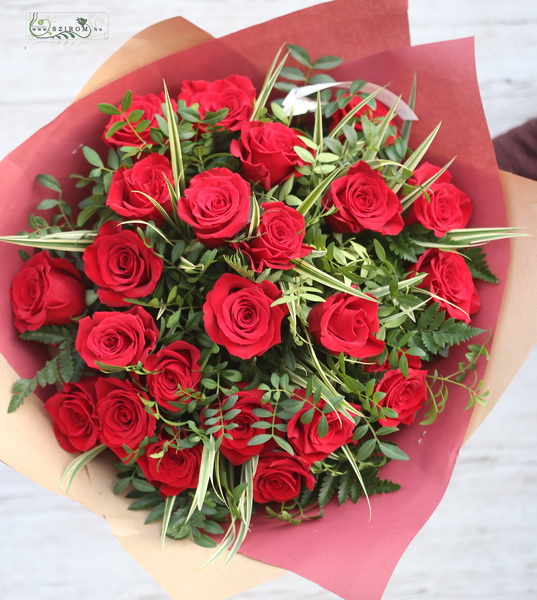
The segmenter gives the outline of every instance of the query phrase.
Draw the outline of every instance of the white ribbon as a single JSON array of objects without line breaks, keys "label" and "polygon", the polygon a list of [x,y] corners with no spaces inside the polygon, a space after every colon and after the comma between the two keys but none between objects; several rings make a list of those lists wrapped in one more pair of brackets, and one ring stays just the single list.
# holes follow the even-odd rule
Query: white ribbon
[{"label": "white ribbon", "polygon": [[[284,98],[282,106],[288,115],[300,115],[315,111],[317,106],[317,102],[307,96],[316,92],[335,87],[349,90],[353,82],[347,81],[311,85],[295,88]],[[417,116],[408,104],[399,99],[394,93],[376,84],[367,82],[360,90],[368,94],[380,90],[375,99],[390,108],[399,100],[395,113],[403,120],[408,121],[414,121],[419,120]]]}]

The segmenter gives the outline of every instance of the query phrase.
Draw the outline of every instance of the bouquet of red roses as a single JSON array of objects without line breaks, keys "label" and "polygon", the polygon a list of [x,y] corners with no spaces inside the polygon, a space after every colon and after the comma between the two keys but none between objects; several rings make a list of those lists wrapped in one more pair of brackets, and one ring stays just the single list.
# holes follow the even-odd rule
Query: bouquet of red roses
[{"label": "bouquet of red roses", "polygon": [[[69,458],[58,445],[84,453],[67,473],[73,497],[107,520],[122,543],[170,593],[221,598],[275,575],[276,568],[238,555],[223,572],[211,565],[197,577],[198,566],[213,552],[186,542],[160,546],[154,529],[209,545],[218,531],[228,531],[222,546],[236,549],[247,530],[252,502],[258,502],[240,553],[297,572],[348,598],[379,598],[397,559],[437,505],[446,487],[470,417],[463,406],[481,398],[483,338],[472,345],[471,334],[494,329],[507,269],[507,243],[488,246],[486,257],[470,242],[490,238],[491,232],[464,230],[471,212],[471,227],[506,224],[500,183],[476,87],[471,42],[466,40],[410,48],[404,0],[388,4],[338,0],[215,41],[181,19],[165,22],[140,37],[145,45],[128,49],[126,64],[113,60],[102,88],[77,102],[3,161],[4,235],[26,228],[27,214],[41,202],[27,232],[15,240],[42,248],[18,270],[14,247],[0,246],[5,281],[13,281],[14,305],[31,309],[17,315],[17,328],[33,342],[17,340],[8,293],[0,297],[4,322],[2,375],[7,382],[22,377],[11,403],[14,409],[34,387],[50,411],[32,393],[18,412],[2,417],[1,459],[53,490]],[[291,39],[318,54],[313,58],[296,46],[288,65],[274,64],[265,86],[262,79],[277,48]],[[495,398],[514,370],[499,346],[493,349]],[[409,137],[409,108],[360,77],[403,95],[419,116]],[[164,521],[143,527],[144,512],[125,510],[128,504]],[[398,486],[401,490],[374,498],[371,520],[366,497]],[[343,85],[334,87],[328,69],[338,62],[333,53],[346,59],[332,74]],[[325,35],[319,39],[311,22],[322,21]],[[443,409],[443,414],[426,428],[408,423],[430,421]],[[241,125],[237,130],[227,119],[235,112]],[[60,381],[63,392],[41,386]],[[245,190],[249,190],[249,213],[244,217]],[[316,518],[296,528],[287,524]],[[171,86],[167,99],[161,80]]]},{"label": "bouquet of red roses", "polygon": [[[333,496],[342,504],[399,489],[399,485],[380,476],[387,461],[409,459],[391,438],[403,426],[410,426],[424,404],[429,408],[421,424],[431,423],[443,410],[452,384],[469,390],[469,407],[485,401],[480,378],[462,383],[486,348],[469,344],[465,359],[452,374],[440,374],[428,364],[484,331],[470,324],[480,304],[473,278],[496,283],[480,245],[512,234],[508,229],[465,229],[472,214],[472,199],[453,183],[448,164],[437,166],[425,161],[438,127],[413,151],[407,147],[413,110],[386,89],[359,79],[338,84],[327,72],[343,61],[331,55],[312,59],[306,49],[290,44],[286,55],[277,57],[258,91],[248,77],[237,74],[213,81],[185,80],[176,99],[165,91],[139,96],[127,91],[119,104],[100,103],[98,109],[110,118],[101,135],[108,152],[81,147],[90,169],[70,176],[88,193],[75,209],[64,197],[60,183],[52,174],[39,174],[38,182],[55,193],[41,201],[29,219],[30,231],[1,239],[42,250],[31,256],[21,251],[24,262],[10,289],[15,323],[23,339],[50,345],[54,354],[34,376],[14,384],[10,412],[38,387],[60,386],[44,403],[60,445],[68,452],[82,452],[65,473],[69,481],[91,460],[108,447],[118,458],[116,493],[128,492],[132,510],[151,509],[147,521],[163,520],[162,534],[213,547],[212,534],[225,534],[218,548],[237,551],[247,534],[254,509],[291,524],[318,518]],[[278,101],[276,89],[289,93]]]}]

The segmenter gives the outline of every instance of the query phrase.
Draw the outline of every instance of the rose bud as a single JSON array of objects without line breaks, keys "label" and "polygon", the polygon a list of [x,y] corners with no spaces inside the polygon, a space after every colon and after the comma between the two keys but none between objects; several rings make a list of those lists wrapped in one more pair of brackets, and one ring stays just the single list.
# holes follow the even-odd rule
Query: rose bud
[{"label": "rose bud", "polygon": [[36,330],[45,325],[64,325],[69,323],[72,319],[81,315],[86,308],[85,297],[85,289],[81,281],[81,274],[70,262],[62,258],[52,258],[48,252],[44,250],[36,254],[24,263],[12,282],[10,295],[15,325],[20,332],[28,330]]}]

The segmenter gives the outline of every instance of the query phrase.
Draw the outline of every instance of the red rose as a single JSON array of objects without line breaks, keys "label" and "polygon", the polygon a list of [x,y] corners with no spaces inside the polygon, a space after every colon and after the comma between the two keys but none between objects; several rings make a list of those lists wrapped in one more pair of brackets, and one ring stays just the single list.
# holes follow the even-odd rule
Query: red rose
[{"label": "red rose", "polygon": [[233,131],[239,129],[243,122],[248,121],[253,111],[253,105],[256,95],[256,91],[248,77],[232,75],[226,78],[210,82],[197,80],[193,81],[184,81],[178,99],[186,102],[187,106],[191,106],[196,103],[200,105],[198,111],[203,120],[207,112],[214,112],[227,107],[230,112],[217,124],[222,127]]},{"label": "red rose", "polygon": [[402,206],[396,194],[390,189],[379,172],[370,168],[367,163],[361,161],[349,169],[347,175],[334,180],[323,200],[323,207],[328,208],[334,207],[338,210],[324,218],[333,231],[340,233],[357,233],[364,230],[368,230],[378,232],[384,235],[396,235],[403,229],[403,221],[401,216]]},{"label": "red rose", "polygon": [[[355,424],[346,417],[336,411],[322,412],[327,403],[323,400],[315,405],[312,397],[305,399],[305,390],[296,390],[293,397],[303,401],[303,407],[288,421],[287,432],[287,438],[295,451],[298,458],[310,465],[325,458],[335,450],[348,443],[352,440]],[[318,427],[324,413],[328,430],[325,436],[319,436]],[[313,417],[304,423],[300,420],[303,415],[313,408]]]},{"label": "red rose", "polygon": [[212,290],[208,293],[203,308],[205,329],[210,338],[216,343],[225,347],[232,355],[245,359],[260,355],[273,346],[281,342],[281,322],[288,313],[288,305],[278,305],[271,307],[272,302],[281,297],[281,292],[275,284],[266,280],[260,283],[256,283],[233,274],[224,274],[217,281]]},{"label": "red rose", "polygon": [[96,392],[95,388],[96,378],[89,378],[76,383],[67,383],[63,385],[63,389],[52,396],[45,403],[45,408],[53,420],[53,429],[60,446],[68,452],[84,452],[93,448],[99,443],[100,439],[99,429],[100,425],[96,410]]},{"label": "red rose", "polygon": [[125,367],[129,365],[135,365],[140,361],[144,361],[149,353],[154,349],[159,335],[159,331],[151,315],[144,309],[139,306],[135,306],[126,312],[95,312],[93,316],[81,319],[75,343],[76,349],[86,363],[93,368],[98,368],[96,362],[119,367]]},{"label": "red rose", "polygon": [[83,252],[84,270],[89,279],[98,286],[98,295],[101,302],[109,306],[117,307],[122,306],[133,306],[123,298],[140,298],[152,293],[156,287],[163,270],[163,262],[150,247],[148,247],[136,232],[121,229],[119,224],[115,222],[107,222],[100,229],[93,243]]},{"label": "red rose", "polygon": [[144,363],[144,368],[154,373],[146,375],[149,392],[159,405],[171,411],[177,411],[178,407],[170,403],[182,402],[187,403],[191,400],[190,395],[182,393],[182,390],[197,390],[202,376],[200,361],[201,355],[199,350],[189,343],[182,341],[176,341],[149,356]]},{"label": "red rose", "polygon": [[[449,231],[453,229],[461,229],[465,228],[471,217],[473,209],[472,201],[466,194],[450,183],[452,176],[447,170],[427,190],[427,194],[419,196],[412,205],[405,221],[409,224],[418,222],[428,229],[433,231],[437,237],[442,237]],[[438,172],[440,168],[426,162],[414,171],[413,177],[407,182],[413,185],[420,185],[424,183]]]},{"label": "red rose", "polygon": [[[375,101],[377,106],[373,109],[367,104],[354,114],[356,118],[354,126],[357,131],[363,131],[363,129],[360,117],[363,115],[367,116],[369,120],[376,124],[380,123],[388,113],[389,109],[379,101]],[[362,98],[358,96],[353,96],[349,103],[343,108],[336,111],[333,116],[331,126],[332,130],[347,114],[351,112],[362,102]],[[383,143],[384,146],[393,144],[395,140],[394,136],[390,135]],[[397,128],[394,118],[390,122],[390,126]],[[396,137],[400,136],[397,130]]]},{"label": "red rose", "polygon": [[144,438],[152,436],[155,432],[157,420],[147,412],[141,398],[142,394],[141,390],[130,382],[111,377],[107,378],[101,377],[96,381],[97,407],[97,412],[101,425],[101,441],[121,458],[127,457],[127,453],[123,447],[125,445],[131,450],[137,450]]},{"label": "red rose", "polygon": [[36,330],[45,325],[57,324],[62,325],[69,323],[73,318],[81,315],[86,308],[85,297],[85,289],[81,282],[81,273],[68,261],[61,258],[52,258],[45,249],[38,253],[25,262],[12,282],[10,295],[15,325],[20,332],[28,330]]},{"label": "red rose", "polygon": [[380,407],[388,407],[397,412],[397,418],[393,418],[379,419],[379,423],[384,426],[397,426],[401,424],[409,425],[413,423],[416,412],[423,406],[427,399],[426,370],[409,369],[407,378],[398,370],[391,370],[385,373],[385,374],[377,385],[374,391],[384,392],[386,395],[378,403]]},{"label": "red rose", "polygon": [[154,152],[138,161],[130,168],[121,167],[114,174],[112,178],[109,192],[105,203],[118,214],[131,219],[153,220],[158,226],[164,222],[164,217],[151,201],[144,194],[150,196],[169,214],[173,211],[169,192],[166,181],[173,182],[171,165],[167,157]]},{"label": "red rose", "polygon": [[470,315],[479,310],[480,300],[469,269],[463,257],[456,252],[447,252],[436,249],[428,249],[420,258],[413,268],[413,273],[428,273],[425,278],[418,286],[422,288],[427,289],[440,298],[439,303],[449,316],[470,323]]},{"label": "red rose", "polygon": [[241,160],[242,174],[251,181],[257,182],[268,191],[273,186],[283,182],[296,172],[295,167],[305,165],[295,151],[294,146],[306,147],[295,131],[280,123],[247,122],[241,128],[240,141],[234,140],[230,143],[230,153]]},{"label": "red rose", "polygon": [[164,93],[157,95],[151,93],[144,96],[133,95],[131,106],[126,112],[128,116],[134,111],[142,110],[143,113],[140,118],[130,124],[135,128],[140,121],[148,120],[149,124],[142,130],[135,133],[131,127],[127,125],[109,137],[105,137],[106,133],[114,123],[125,120],[124,115],[112,115],[104,130],[102,138],[104,142],[110,146],[122,147],[123,146],[139,146],[153,143],[150,134],[150,128],[159,128],[158,122],[155,115],[159,114],[163,117],[162,104],[165,100]]},{"label": "red rose", "polygon": [[315,479],[308,466],[296,458],[285,453],[273,452],[261,455],[254,478],[253,487],[254,501],[260,503],[277,502],[282,503],[298,497],[304,484],[311,491],[315,486]]},{"label": "red rose", "polygon": [[[197,487],[201,462],[202,446],[200,445],[191,448],[179,449],[168,442],[161,440],[147,446],[145,453],[138,458],[137,462],[149,482],[156,487],[165,496],[175,496],[188,489],[192,489]],[[152,455],[159,455],[164,452],[162,456],[152,458]]]},{"label": "red rose", "polygon": [[228,421],[225,421],[225,424],[231,423],[237,426],[227,432],[232,438],[222,437],[221,429],[214,434],[217,438],[221,438],[220,451],[233,465],[241,465],[253,456],[259,455],[264,448],[266,444],[247,445],[253,437],[267,431],[253,427],[254,424],[267,419],[259,417],[254,414],[254,409],[263,409],[272,412],[272,406],[261,401],[264,391],[257,389],[235,392],[239,398],[233,406],[233,410],[238,409],[240,413]]},{"label": "red rose", "polygon": [[240,231],[248,221],[250,212],[250,185],[239,175],[226,168],[212,168],[193,177],[182,198],[178,202],[178,214],[181,219],[192,226],[198,240],[208,247],[213,248],[223,245]]},{"label": "red rose", "polygon": [[337,293],[328,297],[324,303],[315,304],[308,317],[309,329],[315,341],[333,354],[343,353],[357,358],[363,358],[375,356],[381,353],[385,347],[385,343],[372,335],[379,331],[378,304],[346,293]]},{"label": "red rose", "polygon": [[291,260],[303,257],[310,253],[314,248],[303,244],[306,226],[304,218],[298,211],[282,202],[276,201],[263,203],[261,207],[264,211],[261,216],[256,237],[246,242],[237,243],[231,245],[247,255],[254,271],[260,272],[267,268],[280,269],[284,270],[292,268]]}]

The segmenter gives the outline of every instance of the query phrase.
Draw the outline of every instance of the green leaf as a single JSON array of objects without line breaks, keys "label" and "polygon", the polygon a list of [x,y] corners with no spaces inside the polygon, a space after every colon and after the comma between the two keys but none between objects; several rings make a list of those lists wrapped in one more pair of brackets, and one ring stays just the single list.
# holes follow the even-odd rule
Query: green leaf
[{"label": "green leaf", "polygon": [[139,121],[138,122],[134,128],[137,133],[141,132],[145,130],[149,127],[150,123],[151,122],[147,119],[143,119]]},{"label": "green leaf", "polygon": [[315,162],[315,158],[312,153],[308,150],[300,146],[294,146],[293,148],[296,153],[299,157],[300,159],[309,164],[311,164]]},{"label": "green leaf", "polygon": [[216,124],[223,120],[227,116],[229,112],[229,108],[223,108],[216,111],[210,112],[212,111],[207,111],[202,121],[203,124],[208,125]]},{"label": "green leaf", "polygon": [[486,258],[486,254],[481,247],[472,247],[464,250],[463,255],[467,262],[471,274],[473,278],[479,279],[489,283],[495,284],[499,282],[498,278],[490,271]]},{"label": "green leaf", "polygon": [[135,123],[140,120],[143,116],[145,112],[141,109],[137,109],[132,111],[127,115],[127,119],[131,124]]},{"label": "green leaf", "polygon": [[161,545],[163,547],[170,520],[172,513],[175,500],[176,496],[168,496],[166,499],[163,517],[163,522],[161,532]]},{"label": "green leaf", "polygon": [[386,260],[386,253],[382,245],[378,240],[374,238],[373,240],[375,251],[376,254],[380,261],[383,262]]},{"label": "green leaf", "polygon": [[418,334],[415,338],[416,344],[420,339],[422,347],[432,354],[437,354],[444,349],[467,341],[473,337],[482,334],[484,330],[473,327],[463,321],[452,318],[446,318],[446,311],[442,310],[437,302],[433,302],[430,306],[426,308],[420,316],[417,322]]},{"label": "green leaf", "polygon": [[401,233],[395,236],[386,236],[390,250],[397,256],[413,263],[417,262],[419,255],[423,253],[425,249],[421,246],[413,239],[411,231],[405,227],[401,232]]},{"label": "green leaf", "polygon": [[310,192],[297,209],[299,213],[305,216],[309,211],[322,197],[334,179],[343,174],[345,167],[340,167],[320,181],[318,185]]},{"label": "green leaf", "polygon": [[377,443],[376,439],[373,438],[365,441],[359,448],[356,454],[356,460],[360,462],[364,461],[371,456],[375,448]]},{"label": "green leaf", "polygon": [[276,82],[274,85],[274,89],[288,93],[289,92],[297,87],[296,84],[289,82],[285,82],[279,81],[281,82]]},{"label": "green leaf", "polygon": [[88,163],[96,167],[101,168],[105,168],[102,160],[96,151],[91,148],[87,146],[83,146],[82,150],[85,157]]},{"label": "green leaf", "polygon": [[[407,178],[409,177],[425,155],[435,138],[441,126],[441,122],[437,126],[404,163],[403,169],[408,173]],[[395,193],[399,191],[403,184],[402,182],[394,185],[392,188]]]},{"label": "green leaf", "polygon": [[308,81],[308,85],[312,85],[328,83],[333,83],[335,82],[334,78],[327,74],[323,73],[319,73],[311,77]]},{"label": "green leaf", "polygon": [[37,206],[37,210],[47,210],[53,208],[59,204],[58,200],[54,199],[43,199]]},{"label": "green leaf", "polygon": [[121,102],[121,108],[123,112],[125,112],[131,107],[132,103],[132,99],[133,95],[131,90],[128,90],[124,95]]},{"label": "green leaf", "polygon": [[297,45],[289,44],[288,43],[287,48],[292,58],[293,58],[298,62],[303,65],[309,68],[312,68],[311,59],[309,53],[303,48]]},{"label": "green leaf", "polygon": [[161,503],[151,510],[145,521],[145,524],[149,524],[157,521],[162,519],[164,515],[165,507],[165,502],[161,500]]},{"label": "green leaf", "polygon": [[98,103],[97,106],[98,110],[103,113],[109,115],[117,115],[121,114],[121,111],[115,106],[111,104],[107,103]]},{"label": "green leaf", "polygon": [[103,208],[103,205],[98,204],[94,204],[86,207],[78,214],[77,219],[77,226],[80,227],[84,226],[91,218],[94,214]]},{"label": "green leaf", "polygon": [[329,428],[327,419],[324,413],[322,415],[319,421],[317,429],[317,433],[320,438],[324,438],[328,434]]},{"label": "green leaf", "polygon": [[58,371],[60,378],[63,383],[66,383],[72,380],[74,373],[74,363],[72,353],[72,345],[66,349],[60,352],[57,357],[57,363]]},{"label": "green leaf", "polygon": [[134,478],[132,481],[133,487],[137,490],[141,492],[153,492],[157,489],[156,488],[146,480]]},{"label": "green leaf", "polygon": [[[408,104],[411,109],[414,110],[416,101],[417,83],[417,78],[416,73],[414,73],[413,82],[409,99]],[[401,133],[401,138],[397,138],[407,143],[408,144],[410,138],[410,134],[412,125],[412,121],[405,121],[402,128]]]},{"label": "green leaf", "polygon": [[291,81],[304,82],[306,81],[306,77],[304,73],[298,69],[294,67],[283,67],[280,73],[280,76]]},{"label": "green leaf", "polygon": [[[134,511],[151,509],[162,504],[162,497],[160,496],[160,492],[156,491],[156,493],[146,494],[140,498],[137,499],[129,505],[128,510]],[[125,481],[129,482],[128,477]]]},{"label": "green leaf", "polygon": [[393,444],[388,442],[379,442],[379,448],[382,453],[389,458],[397,460],[409,460],[408,455],[399,448]]},{"label": "green leaf", "polygon": [[101,444],[87,451],[76,458],[70,463],[64,472],[60,481],[60,487],[63,487],[64,483],[67,482],[66,492],[69,494],[70,489],[78,473],[97,456],[107,448],[104,444]]},{"label": "green leaf", "polygon": [[326,506],[336,491],[338,478],[327,474],[323,479],[320,487],[318,500],[319,502],[319,506],[322,507]]},{"label": "green leaf", "polygon": [[291,445],[284,439],[278,436],[274,436],[274,439],[276,443],[280,448],[286,452],[291,455],[294,455],[294,451]]},{"label": "green leaf", "polygon": [[374,302],[378,302],[374,298],[349,285],[347,285],[334,277],[322,271],[309,262],[298,259],[291,261],[294,263],[293,270],[308,279],[309,278],[330,288],[338,292],[342,292],[361,298]]},{"label": "green leaf", "polygon": [[343,60],[342,58],[335,56],[325,56],[316,60],[313,65],[313,69],[328,70],[335,68],[342,64]]},{"label": "green leaf", "polygon": [[224,531],[220,524],[214,521],[210,520],[206,520],[203,525],[203,530],[207,533],[213,535],[219,535],[223,533],[224,533]]},{"label": "green leaf", "polygon": [[44,174],[39,174],[36,178],[39,183],[43,186],[56,192],[61,193],[61,187],[59,183],[52,175]]},{"label": "green leaf", "polygon": [[12,397],[7,410],[8,414],[13,412],[22,405],[26,397],[33,393],[37,387],[37,381],[34,377],[33,379],[20,379],[16,381],[12,387]]},{"label": "green leaf", "polygon": [[118,131],[122,129],[128,124],[124,121],[115,121],[109,128],[106,132],[104,137],[107,138],[111,137],[113,135]]},{"label": "green leaf", "polygon": [[117,495],[124,493],[129,486],[131,482],[131,481],[130,477],[125,477],[120,479],[116,482],[116,483],[113,489],[113,493]]},{"label": "green leaf", "polygon": [[247,445],[250,446],[260,445],[265,443],[271,439],[272,439],[272,435],[270,434],[259,434],[250,439]]},{"label": "green leaf", "polygon": [[56,358],[49,360],[42,369],[37,372],[36,377],[39,384],[42,387],[56,383],[57,379],[59,379],[58,366],[58,361],[56,356]]},{"label": "green leaf", "polygon": [[167,126],[169,131],[169,140],[173,179],[175,186],[175,194],[177,198],[181,197],[183,193],[185,184],[185,177],[181,145],[176,117],[166,84],[164,84],[166,111]]}]

